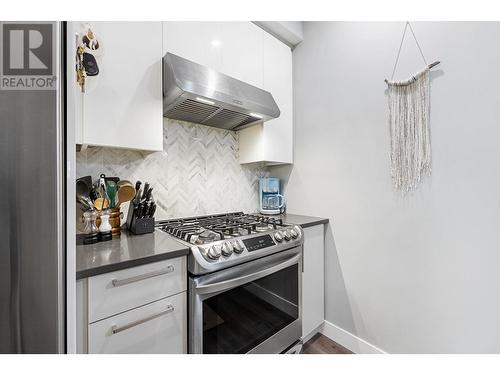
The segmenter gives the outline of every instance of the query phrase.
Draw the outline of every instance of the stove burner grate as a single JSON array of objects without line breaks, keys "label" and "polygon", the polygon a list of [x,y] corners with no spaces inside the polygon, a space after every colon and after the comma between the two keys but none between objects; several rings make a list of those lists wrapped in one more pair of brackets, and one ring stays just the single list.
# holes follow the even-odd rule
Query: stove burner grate
[{"label": "stove burner grate", "polygon": [[218,215],[213,215],[198,217],[160,221],[157,225],[164,231],[178,238],[191,243],[203,244],[234,237],[242,236],[274,230],[284,226],[282,219],[253,214],[244,214],[240,212]]}]

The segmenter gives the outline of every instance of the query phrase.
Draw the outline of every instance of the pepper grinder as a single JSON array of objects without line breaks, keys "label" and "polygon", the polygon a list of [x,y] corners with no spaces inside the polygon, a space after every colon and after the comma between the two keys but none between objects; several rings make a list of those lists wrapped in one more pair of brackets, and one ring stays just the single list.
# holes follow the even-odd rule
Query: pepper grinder
[{"label": "pepper grinder", "polygon": [[100,217],[101,219],[101,223],[99,227],[99,240],[102,241],[106,241],[111,240],[112,236],[111,232],[112,228],[109,222],[109,210],[103,210],[101,213]]},{"label": "pepper grinder", "polygon": [[95,211],[87,211],[83,213],[85,225],[83,232],[85,235],[83,242],[85,244],[93,244],[98,242],[99,238],[98,229],[96,225],[96,216],[97,216]]}]

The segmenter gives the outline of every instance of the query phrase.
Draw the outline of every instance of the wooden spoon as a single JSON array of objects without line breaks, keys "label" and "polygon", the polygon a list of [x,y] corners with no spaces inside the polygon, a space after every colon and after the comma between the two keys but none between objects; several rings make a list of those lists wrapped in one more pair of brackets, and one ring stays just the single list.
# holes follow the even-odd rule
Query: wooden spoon
[{"label": "wooden spoon", "polygon": [[108,199],[107,199],[100,197],[94,201],[94,205],[97,210],[101,210],[105,209],[109,207],[109,203]]},{"label": "wooden spoon", "polygon": [[118,188],[122,187],[123,186],[128,185],[133,187],[134,186],[131,181],[127,180],[119,180],[117,184]]},{"label": "wooden spoon", "polygon": [[135,197],[136,193],[136,191],[134,187],[130,185],[122,185],[118,190],[116,197],[116,207],[120,207],[121,204],[130,201]]}]

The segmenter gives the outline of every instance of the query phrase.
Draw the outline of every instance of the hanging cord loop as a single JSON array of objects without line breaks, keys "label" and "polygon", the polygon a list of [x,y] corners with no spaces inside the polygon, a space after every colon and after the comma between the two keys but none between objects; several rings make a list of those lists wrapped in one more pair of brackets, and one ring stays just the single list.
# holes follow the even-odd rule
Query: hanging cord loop
[{"label": "hanging cord loop", "polygon": [[[415,42],[417,46],[421,56],[427,68],[429,69],[439,64],[440,62],[438,61],[428,64],[426,60],[420,45],[416,37],[412,27],[409,21],[405,22],[405,26],[399,47],[395,63],[393,69],[390,81],[393,81],[395,73],[400,56],[403,44],[407,29],[409,28]],[[389,80],[386,79],[385,82],[389,84]]]}]

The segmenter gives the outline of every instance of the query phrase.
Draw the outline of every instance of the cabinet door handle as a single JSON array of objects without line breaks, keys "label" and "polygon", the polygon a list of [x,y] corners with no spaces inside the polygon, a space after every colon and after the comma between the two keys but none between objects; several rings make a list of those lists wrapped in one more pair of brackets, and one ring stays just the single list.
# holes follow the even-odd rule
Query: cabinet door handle
[{"label": "cabinet door handle", "polygon": [[111,328],[112,334],[116,334],[128,329],[144,323],[174,311],[174,309],[173,305],[168,305],[166,309],[166,310],[163,311],[152,315],[148,317],[140,319],[131,323],[121,326],[113,325]]},{"label": "cabinet door handle", "polygon": [[114,278],[111,282],[113,286],[113,287],[117,287],[125,285],[146,279],[174,272],[174,268],[171,264],[164,269],[162,269],[141,275],[134,276],[129,278],[119,280]]}]

